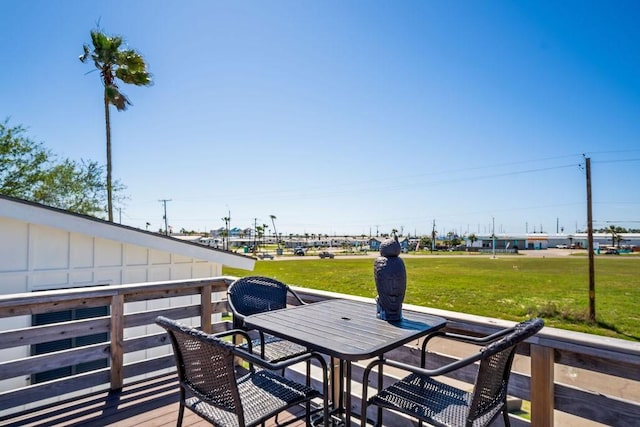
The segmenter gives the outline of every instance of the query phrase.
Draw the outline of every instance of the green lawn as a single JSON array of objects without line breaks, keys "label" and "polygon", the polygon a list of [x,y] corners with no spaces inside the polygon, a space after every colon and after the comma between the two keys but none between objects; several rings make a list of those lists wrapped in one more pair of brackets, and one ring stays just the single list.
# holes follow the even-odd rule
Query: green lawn
[{"label": "green lawn", "polygon": [[[507,257],[456,257],[412,258],[404,258],[408,279],[406,303],[517,321],[534,316],[543,317],[548,326],[632,340],[640,342],[640,261],[635,257],[596,257],[596,323],[588,323],[588,267],[586,258],[576,257],[551,258]],[[223,268],[224,275],[236,276],[259,275],[273,277],[292,285],[375,298],[376,293],[373,275],[373,259],[368,257],[360,259],[337,259],[329,260],[258,261],[254,271]]]}]

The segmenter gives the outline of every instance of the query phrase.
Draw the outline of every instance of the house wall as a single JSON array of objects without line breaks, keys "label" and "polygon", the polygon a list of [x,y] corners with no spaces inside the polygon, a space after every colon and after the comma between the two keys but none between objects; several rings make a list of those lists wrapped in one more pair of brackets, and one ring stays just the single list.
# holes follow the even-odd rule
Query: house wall
[{"label": "house wall", "polygon": [[[135,245],[8,218],[0,216],[0,294],[8,294],[87,286],[125,284],[154,281],[177,280],[218,276],[222,275],[222,268],[220,264]],[[156,302],[139,302],[126,304],[126,312],[137,312],[159,307],[176,306],[199,302],[199,295],[160,300]],[[19,318],[3,319],[0,326],[4,330],[28,327],[32,325],[30,315]],[[28,355],[29,347],[0,350],[0,360],[14,359]],[[14,379],[0,382],[0,390],[24,386],[29,379]],[[125,338],[144,334],[148,332],[143,327],[127,329]],[[126,354],[125,363],[137,359],[138,354]],[[168,349],[154,349],[159,354],[165,354]]]},{"label": "house wall", "polygon": [[0,218],[0,294],[27,292],[51,289],[101,285],[110,285],[161,280],[174,280],[216,276],[221,274],[221,265],[166,252],[159,251],[143,247],[66,231],[50,227],[26,223],[6,218]]}]

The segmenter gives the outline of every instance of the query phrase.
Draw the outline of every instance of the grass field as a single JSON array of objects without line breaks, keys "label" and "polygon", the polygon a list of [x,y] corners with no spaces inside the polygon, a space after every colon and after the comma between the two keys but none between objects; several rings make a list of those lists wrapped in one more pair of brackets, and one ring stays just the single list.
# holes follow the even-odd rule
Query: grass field
[{"label": "grass field", "polygon": [[[516,321],[535,316],[543,317],[549,326],[636,341],[640,341],[640,262],[636,257],[596,258],[596,323],[588,322],[588,265],[585,257],[544,258],[522,257],[450,257],[416,258],[406,257],[405,262],[408,280],[405,302],[412,304]],[[223,268],[224,274],[235,276],[260,275],[273,277],[292,285],[375,298],[377,294],[373,276],[373,258],[343,259],[338,258],[331,260],[258,261],[254,271]]]}]

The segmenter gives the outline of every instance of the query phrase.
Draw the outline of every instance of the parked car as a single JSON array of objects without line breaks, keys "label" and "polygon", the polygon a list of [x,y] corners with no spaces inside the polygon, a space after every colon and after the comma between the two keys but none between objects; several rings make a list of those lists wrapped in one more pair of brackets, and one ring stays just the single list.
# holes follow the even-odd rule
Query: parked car
[{"label": "parked car", "polygon": [[321,251],[323,252],[319,252],[319,254],[318,254],[321,259],[328,258],[332,259],[336,256],[332,253],[327,251]]},{"label": "parked car", "polygon": [[304,256],[305,254],[305,252],[303,248],[299,247],[295,248],[294,249],[294,255],[299,256]]},{"label": "parked car", "polygon": [[261,253],[257,255],[259,259],[274,259],[274,256],[272,254],[268,253]]}]

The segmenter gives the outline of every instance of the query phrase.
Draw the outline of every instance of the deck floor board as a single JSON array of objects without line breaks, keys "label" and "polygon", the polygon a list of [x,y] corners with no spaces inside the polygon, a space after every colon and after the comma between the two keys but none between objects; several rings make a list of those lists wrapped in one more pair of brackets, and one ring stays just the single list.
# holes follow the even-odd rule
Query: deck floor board
[{"label": "deck floor board", "polygon": [[[5,417],[0,418],[0,425],[8,427],[78,427],[103,427],[107,426],[116,427],[176,427],[179,404],[178,378],[174,375],[166,375],[126,385],[120,392],[98,392],[77,398],[64,401]],[[204,427],[210,424],[187,409],[183,421],[183,427]],[[304,408],[294,408],[293,412],[281,414],[279,418],[281,422],[302,412]],[[304,426],[304,419],[291,425],[297,427]],[[275,426],[275,420],[267,421],[267,427]]]}]

